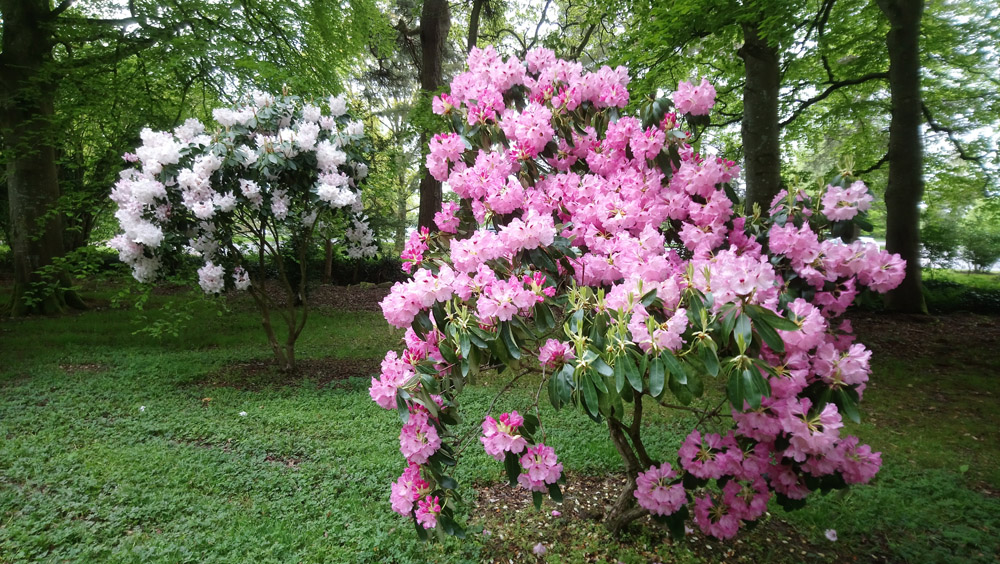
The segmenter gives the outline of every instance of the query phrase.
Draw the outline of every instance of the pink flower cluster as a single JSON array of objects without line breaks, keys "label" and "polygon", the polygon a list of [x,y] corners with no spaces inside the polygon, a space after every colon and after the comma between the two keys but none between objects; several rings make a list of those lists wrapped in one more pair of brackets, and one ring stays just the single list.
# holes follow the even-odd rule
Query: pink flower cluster
[{"label": "pink flower cluster", "polygon": [[839,221],[852,219],[860,212],[866,211],[870,208],[873,198],[865,184],[860,181],[856,181],[846,188],[829,185],[821,200],[823,214],[832,221]]},{"label": "pink flower cluster", "polygon": [[519,459],[523,470],[517,479],[520,486],[531,491],[546,492],[549,485],[557,483],[562,474],[562,464],[558,462],[553,448],[539,443],[527,449],[526,453]]},{"label": "pink flower cluster", "polygon": [[715,103],[716,91],[712,85],[703,77],[701,83],[695,86],[686,81],[680,82],[676,91],[673,96],[673,101],[679,113],[684,114],[688,114],[697,116],[702,115],[707,115]]},{"label": "pink flower cluster", "polygon": [[[744,217],[722,187],[740,175],[735,162],[694,151],[678,128],[678,115],[707,115],[716,92],[708,82],[680,84],[673,98],[676,109],[657,124],[607,110],[627,106],[629,77],[622,68],[585,72],[580,64],[557,59],[549,49],[534,49],[521,60],[503,60],[489,47],[471,51],[468,71],[455,76],[449,92],[433,99],[433,111],[470,126],[432,139],[426,165],[432,175],[450,186],[468,205],[446,204],[435,219],[440,232],[414,235],[403,253],[413,277],[394,286],[381,305],[387,322],[399,328],[434,326],[421,338],[408,329],[405,352],[387,354],[379,379],[372,378],[371,396],[382,408],[396,408],[397,398],[418,397],[428,375],[436,371],[442,388],[441,409],[458,409],[449,385],[470,371],[474,362],[524,369],[524,356],[535,356],[553,395],[568,386],[571,401],[604,415],[623,385],[658,399],[699,375],[668,366],[661,392],[616,372],[617,387],[596,382],[600,406],[591,406],[585,386],[589,370],[608,379],[624,355],[647,354],[640,366],[677,363],[698,372],[714,363],[720,375],[767,388],[732,408],[733,428],[720,434],[692,430],[678,450],[679,465],[655,464],[636,476],[634,498],[641,507],[657,516],[671,516],[690,503],[695,523],[707,534],[725,539],[763,515],[773,494],[780,500],[805,498],[819,478],[830,483],[865,483],[879,470],[881,455],[842,433],[845,399],[862,395],[870,370],[870,352],[852,339],[849,323],[837,319],[865,288],[880,292],[894,288],[904,276],[903,261],[871,244],[824,238],[831,222],[851,219],[871,206],[865,185],[828,186],[822,199],[823,215],[812,213],[813,198],[799,193],[777,197],[768,218]],[[519,485],[533,492],[545,492],[562,477],[562,468],[552,448],[534,441],[517,411],[483,421],[481,443],[494,460],[519,455]],[[433,418],[421,403],[413,402],[400,438],[401,450],[411,464],[435,466],[447,417]],[[430,497],[451,495],[433,483],[419,495],[426,502],[422,525],[437,515]],[[586,333],[606,327],[604,336]]]},{"label": "pink flower cluster", "polygon": [[497,461],[503,461],[506,451],[515,454],[519,454],[527,448],[527,440],[516,431],[524,424],[524,419],[514,410],[513,412],[501,414],[499,422],[488,415],[482,424],[483,435],[480,439],[484,446],[486,452]]},{"label": "pink flower cluster", "polygon": [[575,358],[575,354],[570,344],[553,339],[549,339],[539,350],[538,356],[540,365],[545,368],[550,370],[559,366],[566,362]]},{"label": "pink flower cluster", "polygon": [[686,490],[676,479],[678,475],[667,462],[659,467],[651,466],[648,471],[639,473],[636,479],[636,488],[633,494],[640,506],[648,510],[651,514],[664,516],[673,514],[687,503]]},{"label": "pink flower cluster", "polygon": [[404,516],[409,516],[416,502],[430,493],[430,484],[421,478],[419,465],[411,463],[399,478],[392,486],[390,499],[393,511]]}]

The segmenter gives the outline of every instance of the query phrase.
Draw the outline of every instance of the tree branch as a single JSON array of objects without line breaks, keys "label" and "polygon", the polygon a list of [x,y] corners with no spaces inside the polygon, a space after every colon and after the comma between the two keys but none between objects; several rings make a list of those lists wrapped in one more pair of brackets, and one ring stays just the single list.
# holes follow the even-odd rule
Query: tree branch
[{"label": "tree branch", "polygon": [[889,162],[889,156],[886,152],[876,163],[869,167],[861,171],[857,171],[855,174],[859,176],[871,173],[879,169],[887,163]]},{"label": "tree branch", "polygon": [[50,21],[54,20],[69,8],[75,3],[75,0],[63,0],[54,8],[48,13],[47,19]]},{"label": "tree branch", "polygon": [[970,155],[965,149],[962,143],[955,136],[955,130],[936,121],[930,111],[926,104],[922,102],[921,104],[922,112],[930,129],[937,133],[944,133],[955,148],[961,159],[970,162],[974,162],[982,166],[983,164],[983,157]]},{"label": "tree branch", "polygon": [[872,80],[889,79],[888,72],[879,72],[875,73],[871,73],[851,79],[830,83],[828,87],[818,95],[808,100],[800,101],[799,107],[786,119],[779,123],[779,128],[784,128],[800,116],[806,109],[830,96],[834,92],[844,87],[861,84]]}]

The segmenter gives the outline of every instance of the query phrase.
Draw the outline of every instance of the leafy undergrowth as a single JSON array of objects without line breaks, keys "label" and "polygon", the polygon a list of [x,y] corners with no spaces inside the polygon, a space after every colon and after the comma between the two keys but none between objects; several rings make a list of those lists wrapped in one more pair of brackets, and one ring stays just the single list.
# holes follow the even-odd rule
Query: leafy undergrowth
[{"label": "leafy undergrowth", "polygon": [[[302,374],[291,378],[272,369],[254,313],[238,302],[223,310],[192,308],[192,321],[176,335],[157,340],[134,334],[133,312],[104,307],[73,316],[0,322],[0,562],[513,562],[994,562],[1000,549],[1000,407],[995,385],[1000,369],[997,318],[970,315],[950,316],[926,322],[869,315],[854,318],[856,327],[875,352],[875,374],[866,396],[863,423],[848,429],[883,452],[884,468],[871,486],[813,499],[805,509],[788,514],[775,506],[762,524],[726,544],[694,534],[675,542],[650,520],[633,525],[619,541],[608,538],[599,520],[619,488],[621,465],[602,428],[570,408],[556,413],[543,400],[539,407],[548,426],[546,443],[554,446],[569,473],[564,504],[534,511],[528,494],[501,484],[502,466],[486,456],[476,439],[476,426],[503,380],[489,373],[462,394],[470,439],[460,467],[461,494],[475,503],[469,515],[470,539],[419,544],[409,522],[389,511],[388,486],[404,468],[397,442],[398,416],[375,406],[367,395],[368,378],[386,349],[395,346],[400,334],[390,331],[377,313],[317,308],[301,340]],[[651,455],[668,459],[691,423],[683,416],[653,412],[648,419]],[[494,410],[527,409],[534,401],[538,382],[527,381]],[[191,295],[180,292],[155,296],[148,309]],[[838,541],[826,539],[827,529],[837,530]],[[532,552],[540,542],[546,554]]]}]

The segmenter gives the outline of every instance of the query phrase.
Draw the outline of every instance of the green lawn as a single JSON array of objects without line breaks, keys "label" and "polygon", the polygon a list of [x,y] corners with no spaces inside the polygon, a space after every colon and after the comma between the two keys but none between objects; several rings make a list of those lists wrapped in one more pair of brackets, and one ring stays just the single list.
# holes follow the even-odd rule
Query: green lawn
[{"label": "green lawn", "polygon": [[[878,357],[862,425],[851,430],[883,453],[885,467],[872,485],[817,499],[804,510],[789,515],[775,507],[769,520],[730,545],[695,538],[671,544],[660,530],[644,524],[632,528],[621,542],[608,539],[596,521],[551,517],[532,510],[513,517],[500,510],[470,523],[491,533],[421,545],[408,521],[390,512],[387,489],[405,466],[398,449],[399,417],[373,404],[357,367],[373,366],[398,339],[377,313],[315,310],[298,351],[310,369],[296,381],[255,367],[269,358],[255,313],[239,302],[224,311],[197,306],[185,329],[159,340],[135,333],[134,311],[107,307],[64,317],[0,322],[0,562],[457,562],[491,560],[536,561],[530,547],[549,538],[547,561],[710,562],[722,557],[752,561],[837,561],[870,556],[904,562],[994,562],[1000,547],[1000,419],[996,386],[1000,353],[977,351],[975,363],[941,362],[939,356]],[[572,476],[594,476],[621,467],[603,429],[578,412],[546,410],[547,438]],[[500,480],[503,469],[474,444],[464,452],[459,477],[470,499],[472,482],[485,487]],[[689,422],[664,414],[650,418],[651,455],[665,457],[676,447]],[[486,376],[462,394],[467,429],[477,424],[500,381]],[[533,401],[535,390],[528,381],[496,409],[524,408]],[[146,310],[185,301],[190,295],[156,296]],[[111,296],[105,285],[91,285],[84,294],[103,304]],[[826,529],[837,529],[840,540],[833,544],[822,536]],[[337,366],[352,367],[346,380]]]}]

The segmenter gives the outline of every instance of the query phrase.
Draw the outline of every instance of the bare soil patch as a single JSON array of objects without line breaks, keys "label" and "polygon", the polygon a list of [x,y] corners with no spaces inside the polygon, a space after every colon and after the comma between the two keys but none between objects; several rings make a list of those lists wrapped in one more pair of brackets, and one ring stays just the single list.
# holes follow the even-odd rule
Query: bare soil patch
[{"label": "bare soil patch", "polygon": [[[561,545],[586,556],[584,562],[617,562],[617,549],[627,546],[652,562],[662,561],[655,549],[665,544],[676,544],[689,550],[706,561],[745,562],[762,562],[767,561],[833,563],[857,561],[857,556],[840,552],[834,542],[825,541],[818,543],[800,534],[784,520],[768,515],[757,526],[743,530],[737,539],[724,542],[704,535],[690,524],[686,536],[679,540],[672,539],[666,528],[647,517],[636,521],[617,543],[606,541],[606,530],[597,529],[595,538],[579,529],[582,522],[599,528],[626,481],[622,474],[598,477],[567,473],[567,483],[561,486],[565,498],[561,505],[547,500],[539,512],[533,508],[531,495],[525,490],[502,483],[478,485],[475,489],[477,493],[470,521],[484,524],[486,553],[499,555],[488,561],[497,563],[520,562],[542,562],[543,558],[532,553],[531,549],[538,541],[547,546]],[[866,556],[866,562],[878,563],[891,561],[880,549]],[[647,533],[641,538],[634,535],[641,528]],[[879,546],[878,539],[870,539],[872,546]],[[511,522],[510,515],[519,515],[516,522]]]},{"label": "bare soil patch", "polygon": [[944,358],[958,357],[969,358],[972,351],[993,356],[1000,354],[1000,317],[965,313],[956,313],[933,316],[895,315],[876,312],[855,311],[848,315],[859,340],[872,350],[875,356],[885,355],[901,358],[923,357],[930,356]]},{"label": "bare soil patch", "polygon": [[335,388],[351,387],[345,381],[357,377],[367,377],[379,372],[379,360],[369,359],[322,358],[296,361],[296,372],[291,373],[280,371],[273,361],[263,360],[233,363],[218,371],[211,373],[195,384],[199,386],[211,388],[227,387],[241,390],[252,391],[287,386],[298,386],[308,381],[320,388],[331,386]]}]

